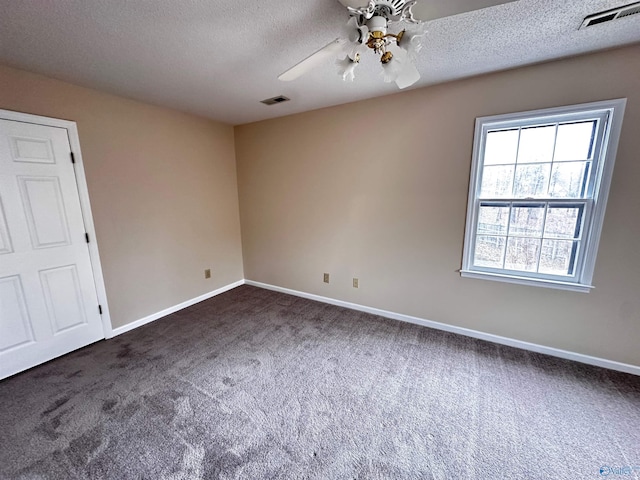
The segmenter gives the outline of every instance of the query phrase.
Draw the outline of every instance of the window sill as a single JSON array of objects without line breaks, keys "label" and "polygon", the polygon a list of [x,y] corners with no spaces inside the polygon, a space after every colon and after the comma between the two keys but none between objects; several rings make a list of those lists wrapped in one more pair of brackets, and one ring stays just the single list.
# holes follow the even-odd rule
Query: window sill
[{"label": "window sill", "polygon": [[594,286],[577,283],[557,281],[553,280],[531,278],[514,275],[510,275],[475,271],[460,270],[461,277],[472,278],[503,282],[524,285],[549,288],[572,291],[584,293],[588,293],[595,288]]}]

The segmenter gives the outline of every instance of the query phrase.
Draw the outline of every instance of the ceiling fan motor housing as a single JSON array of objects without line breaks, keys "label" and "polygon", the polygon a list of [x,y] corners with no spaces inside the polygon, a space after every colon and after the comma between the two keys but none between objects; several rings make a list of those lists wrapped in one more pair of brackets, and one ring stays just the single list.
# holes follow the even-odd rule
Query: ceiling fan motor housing
[{"label": "ceiling fan motor housing", "polygon": [[388,18],[392,17],[396,17],[402,15],[405,6],[408,2],[405,0],[375,0],[376,8],[376,14],[381,14]]},{"label": "ceiling fan motor housing", "polygon": [[363,25],[376,17],[381,17],[385,19],[387,24],[390,22],[397,22],[406,21],[410,23],[421,23],[413,17],[412,8],[417,2],[417,0],[370,0],[366,6],[361,6],[357,8],[349,5],[355,0],[339,0],[342,4],[346,6],[352,18],[355,18],[359,26]]}]

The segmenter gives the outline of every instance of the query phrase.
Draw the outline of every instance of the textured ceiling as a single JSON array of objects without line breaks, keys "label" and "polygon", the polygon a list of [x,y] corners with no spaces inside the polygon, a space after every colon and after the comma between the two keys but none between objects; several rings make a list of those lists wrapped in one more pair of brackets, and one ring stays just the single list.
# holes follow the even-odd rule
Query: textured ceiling
[{"label": "textured ceiling", "polygon": [[[342,82],[332,61],[295,81],[286,83],[277,80],[278,75],[316,50],[342,34],[348,15],[337,0],[207,0],[0,0],[0,63],[40,73],[81,85],[206,116],[230,124],[240,124],[397,92],[395,85],[383,83],[375,56],[365,57],[353,83]],[[428,22],[427,44],[421,52],[418,66],[423,78],[413,88],[484,73],[617,46],[640,41],[640,15],[580,30],[579,26],[586,15],[627,4],[632,0],[519,0],[509,3]],[[281,94],[290,97],[290,102],[269,107],[258,101]],[[419,0],[423,3],[444,4],[447,0]],[[455,0],[465,2],[472,8],[476,0]]]}]

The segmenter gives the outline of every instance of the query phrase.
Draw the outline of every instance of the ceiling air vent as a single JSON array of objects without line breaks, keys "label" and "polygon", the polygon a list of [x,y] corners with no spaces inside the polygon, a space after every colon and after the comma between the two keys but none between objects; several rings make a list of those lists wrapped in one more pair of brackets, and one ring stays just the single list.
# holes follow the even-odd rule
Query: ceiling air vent
[{"label": "ceiling air vent", "polygon": [[284,96],[280,95],[275,97],[263,100],[260,102],[266,105],[273,105],[289,101],[290,99]]},{"label": "ceiling air vent", "polygon": [[581,29],[607,22],[630,16],[636,14],[640,14],[640,2],[634,2],[634,3],[613,9],[590,15],[585,18],[580,28]]}]

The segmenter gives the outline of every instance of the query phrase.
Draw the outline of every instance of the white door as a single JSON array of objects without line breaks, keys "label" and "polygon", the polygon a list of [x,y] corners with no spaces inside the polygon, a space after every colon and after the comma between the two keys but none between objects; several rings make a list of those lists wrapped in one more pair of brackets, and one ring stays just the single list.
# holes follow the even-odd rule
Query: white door
[{"label": "white door", "polygon": [[63,128],[0,119],[0,379],[34,366],[104,338],[97,297],[67,130]]}]

